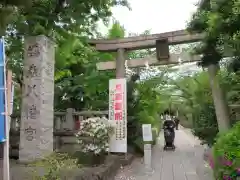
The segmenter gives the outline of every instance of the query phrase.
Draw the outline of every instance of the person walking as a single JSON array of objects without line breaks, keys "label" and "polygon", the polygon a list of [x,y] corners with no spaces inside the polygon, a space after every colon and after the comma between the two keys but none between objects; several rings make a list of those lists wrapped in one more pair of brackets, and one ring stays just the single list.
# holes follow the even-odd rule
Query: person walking
[{"label": "person walking", "polygon": [[179,123],[180,121],[178,117],[174,116],[173,118],[175,122],[176,131],[177,129],[178,131],[179,125]]}]

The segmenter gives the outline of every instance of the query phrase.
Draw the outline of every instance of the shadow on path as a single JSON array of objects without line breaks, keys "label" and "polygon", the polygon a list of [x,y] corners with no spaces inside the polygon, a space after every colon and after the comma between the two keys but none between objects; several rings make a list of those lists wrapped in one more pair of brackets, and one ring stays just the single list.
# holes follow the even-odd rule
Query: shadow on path
[{"label": "shadow on path", "polygon": [[200,141],[192,135],[190,131],[181,127],[176,132],[175,143],[176,147],[176,151],[163,151],[163,147],[164,143],[163,135],[164,134],[160,133],[157,145],[153,148],[152,157],[152,162],[153,172],[146,172],[143,162],[142,158],[135,159],[133,163],[129,166],[125,167],[119,171],[114,180],[209,180],[213,179],[212,177],[211,170],[207,167],[205,165],[203,158],[204,147],[200,145]]}]

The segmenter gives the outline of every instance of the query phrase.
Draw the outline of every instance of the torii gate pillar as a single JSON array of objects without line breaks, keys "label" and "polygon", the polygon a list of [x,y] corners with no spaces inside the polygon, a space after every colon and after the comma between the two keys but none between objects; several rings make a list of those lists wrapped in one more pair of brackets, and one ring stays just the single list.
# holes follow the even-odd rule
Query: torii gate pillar
[{"label": "torii gate pillar", "polygon": [[125,49],[121,48],[122,49],[117,49],[117,53],[116,64],[116,79],[125,78],[125,74],[126,76],[125,71]]}]

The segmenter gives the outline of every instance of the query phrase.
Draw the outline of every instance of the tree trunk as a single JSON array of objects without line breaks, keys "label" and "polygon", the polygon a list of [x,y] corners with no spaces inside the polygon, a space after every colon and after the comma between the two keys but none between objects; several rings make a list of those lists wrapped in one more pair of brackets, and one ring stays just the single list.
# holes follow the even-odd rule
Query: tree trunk
[{"label": "tree trunk", "polygon": [[218,124],[219,132],[222,132],[228,130],[230,127],[230,121],[229,110],[225,94],[220,86],[218,75],[219,67],[219,65],[218,65],[213,64],[208,66],[208,70],[209,76],[210,84],[212,91],[212,93],[217,119]]}]

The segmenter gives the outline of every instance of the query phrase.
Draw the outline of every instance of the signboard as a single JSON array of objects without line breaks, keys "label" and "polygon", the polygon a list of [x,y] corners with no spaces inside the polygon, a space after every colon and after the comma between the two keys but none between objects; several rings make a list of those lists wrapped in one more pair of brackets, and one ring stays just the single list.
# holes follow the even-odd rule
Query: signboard
[{"label": "signboard", "polygon": [[115,152],[126,153],[127,151],[127,98],[126,79],[124,78],[122,79],[111,79],[109,82],[109,120],[110,120],[114,121],[115,129],[114,135],[110,138],[110,146],[109,151],[111,152]]},{"label": "signboard", "polygon": [[6,141],[5,124],[6,118],[5,114],[6,110],[5,108],[6,96],[5,85],[6,87],[6,79],[5,62],[5,55],[4,44],[4,40],[2,39],[0,39],[0,142],[4,142]]},{"label": "signboard", "polygon": [[143,141],[152,141],[153,137],[152,139],[152,129],[151,124],[143,124],[142,127]]}]

